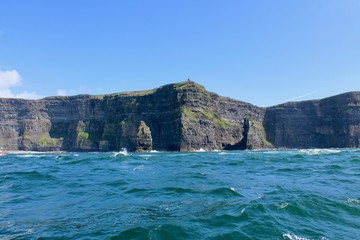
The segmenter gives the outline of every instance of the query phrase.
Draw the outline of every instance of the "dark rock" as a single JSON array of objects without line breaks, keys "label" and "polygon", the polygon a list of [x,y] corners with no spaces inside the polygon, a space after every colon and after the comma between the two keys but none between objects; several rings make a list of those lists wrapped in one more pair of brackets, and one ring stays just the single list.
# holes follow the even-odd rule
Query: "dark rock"
[{"label": "dark rock", "polygon": [[147,151],[151,151],[152,149],[152,137],[150,128],[146,125],[144,121],[140,121],[140,126],[138,127],[138,131],[136,143],[137,143],[137,149],[135,149],[139,152]]},{"label": "dark rock", "polygon": [[360,92],[349,92],[320,100],[316,100],[300,102],[291,102],[268,108],[265,115],[264,124],[266,131],[267,138],[275,147],[298,148],[356,148],[360,147]]},{"label": "dark rock", "polygon": [[360,92],[353,92],[319,100],[300,102],[291,102],[268,108],[261,108],[251,104],[220,96],[207,91],[201,86],[192,81],[188,81],[180,83],[166,85],[157,89],[135,92],[130,92],[99,96],[83,95],[68,97],[51,97],[40,100],[0,99],[0,145],[9,150],[23,150],[46,151],[62,150],[73,151],[117,151],[124,147],[131,151],[147,151],[152,149],[174,151],[191,151],[199,149],[212,150],[219,149],[257,149],[277,147],[295,148],[326,147],[360,147]]}]

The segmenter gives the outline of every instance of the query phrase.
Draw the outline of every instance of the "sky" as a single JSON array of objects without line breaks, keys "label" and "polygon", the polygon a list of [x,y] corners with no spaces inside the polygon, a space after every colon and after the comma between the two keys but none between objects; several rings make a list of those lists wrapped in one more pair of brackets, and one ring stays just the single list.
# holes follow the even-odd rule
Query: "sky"
[{"label": "sky", "polygon": [[269,106],[291,101],[323,98],[349,91],[360,91],[360,0],[163,0],[63,0],[59,1],[37,0],[0,0],[0,97],[11,97],[33,99],[57,95],[102,94],[127,91],[152,89],[167,84],[191,79],[213,92],[260,106]]}]

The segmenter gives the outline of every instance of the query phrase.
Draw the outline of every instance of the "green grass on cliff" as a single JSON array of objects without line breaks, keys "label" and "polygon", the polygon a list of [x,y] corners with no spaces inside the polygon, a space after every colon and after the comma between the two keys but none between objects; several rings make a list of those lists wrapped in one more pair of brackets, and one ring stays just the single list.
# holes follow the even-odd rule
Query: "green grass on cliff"
[{"label": "green grass on cliff", "polygon": [[187,81],[176,83],[174,85],[176,89],[182,89],[194,87],[200,88],[205,90],[205,88],[201,85],[193,81],[189,80]]},{"label": "green grass on cliff", "polygon": [[266,132],[264,127],[262,123],[254,119],[252,116],[249,115],[245,117],[248,119],[249,119],[250,125],[259,131],[264,134],[263,140],[262,140],[264,147],[269,148],[273,147],[273,146],[266,138]]},{"label": "green grass on cliff", "polygon": [[51,138],[51,137],[47,135],[49,134],[43,134],[40,138],[39,140],[39,144],[44,147],[53,147],[58,145],[58,139],[54,138]]},{"label": "green grass on cliff", "polygon": [[210,111],[208,111],[203,109],[199,112],[195,112],[190,109],[191,108],[183,107],[181,110],[182,114],[189,118],[192,121],[194,121],[205,118],[206,119],[213,123],[215,126],[220,127],[226,129],[230,127],[231,125],[227,120],[223,119],[222,119],[218,116]]},{"label": "green grass on cliff", "polygon": [[85,132],[79,132],[77,136],[78,138],[87,140],[89,137],[89,133]]},{"label": "green grass on cliff", "polygon": [[[133,97],[144,96],[152,94],[163,87],[165,87],[163,86],[161,87],[148,90],[136,91],[128,91],[110,94],[102,95],[91,95],[91,98],[96,99],[103,99],[105,95],[106,96],[110,97],[125,96]],[[201,85],[197,83],[190,80],[182,82],[179,83],[169,84],[174,86],[175,90],[184,90],[192,88],[194,88],[198,89],[200,93],[205,93],[207,92],[205,88]],[[169,86],[167,85],[166,85],[165,86]]]},{"label": "green grass on cliff", "polygon": [[186,116],[191,120],[195,120],[197,118],[197,114],[191,111],[191,109],[184,107],[182,108],[181,109],[181,113]]},{"label": "green grass on cliff", "polygon": [[229,128],[231,125],[229,122],[223,119],[214,119],[215,124],[225,129]]},{"label": "green grass on cliff", "polygon": [[129,91],[117,93],[111,94],[106,95],[106,96],[110,96],[114,97],[119,96],[128,96],[132,97],[143,96],[149,95],[154,93],[158,90],[156,89],[149,89],[151,90],[135,91]]},{"label": "green grass on cliff", "polygon": [[227,121],[223,119],[222,119],[218,116],[209,111],[205,110],[201,111],[201,113],[209,120],[213,122],[214,122],[214,124],[220,127],[225,128],[225,129],[230,127],[230,123]]}]

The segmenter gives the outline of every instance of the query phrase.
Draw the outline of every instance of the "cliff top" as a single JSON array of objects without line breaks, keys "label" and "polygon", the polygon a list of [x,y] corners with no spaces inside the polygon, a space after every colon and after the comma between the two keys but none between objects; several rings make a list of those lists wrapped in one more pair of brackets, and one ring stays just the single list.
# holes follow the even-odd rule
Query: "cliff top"
[{"label": "cliff top", "polygon": [[350,91],[352,92],[348,92],[335,95],[319,99],[315,99],[302,101],[291,101],[280,104],[273,106],[267,107],[270,108],[278,107],[293,106],[299,106],[299,104],[303,105],[316,103],[317,104],[323,103],[342,104],[348,104],[358,106],[360,106],[360,91]]}]

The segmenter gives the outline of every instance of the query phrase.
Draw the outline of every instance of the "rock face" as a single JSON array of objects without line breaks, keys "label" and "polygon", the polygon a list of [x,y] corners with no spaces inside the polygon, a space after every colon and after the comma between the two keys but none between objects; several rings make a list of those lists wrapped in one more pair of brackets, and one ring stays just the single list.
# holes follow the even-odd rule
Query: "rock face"
[{"label": "rock face", "polygon": [[243,102],[220,96],[205,90],[205,88],[191,81],[167,85],[153,90],[97,96],[83,95],[68,97],[51,97],[40,100],[0,99],[0,145],[9,150],[23,150],[46,151],[62,150],[73,151],[117,151],[124,147],[131,151],[146,151],[153,150],[182,151],[226,149],[231,150],[272,148],[277,147],[295,148],[326,147],[360,147],[360,92],[351,92],[320,100],[287,103],[269,108],[262,108]]},{"label": "rock face", "polygon": [[140,121],[140,125],[138,128],[137,141],[136,139],[137,147],[137,151],[140,152],[147,151],[151,151],[152,149],[152,137],[150,128],[146,125],[144,121]]},{"label": "rock face", "polygon": [[297,148],[347,148],[356,148],[360,147],[360,92],[350,92],[319,100],[299,102],[291,102],[268,108],[265,115],[264,122],[264,126],[266,130],[266,135],[269,142],[278,147]]},{"label": "rock face", "polygon": [[272,147],[267,142],[258,139],[258,135],[265,136],[265,131],[262,125],[266,110],[247,103],[220,96],[216,94],[207,91],[201,86],[191,81],[182,83],[176,86],[181,107],[181,145],[180,149],[186,151],[190,151],[198,149],[210,150],[233,149],[247,149],[249,145],[252,148],[259,148]]}]

